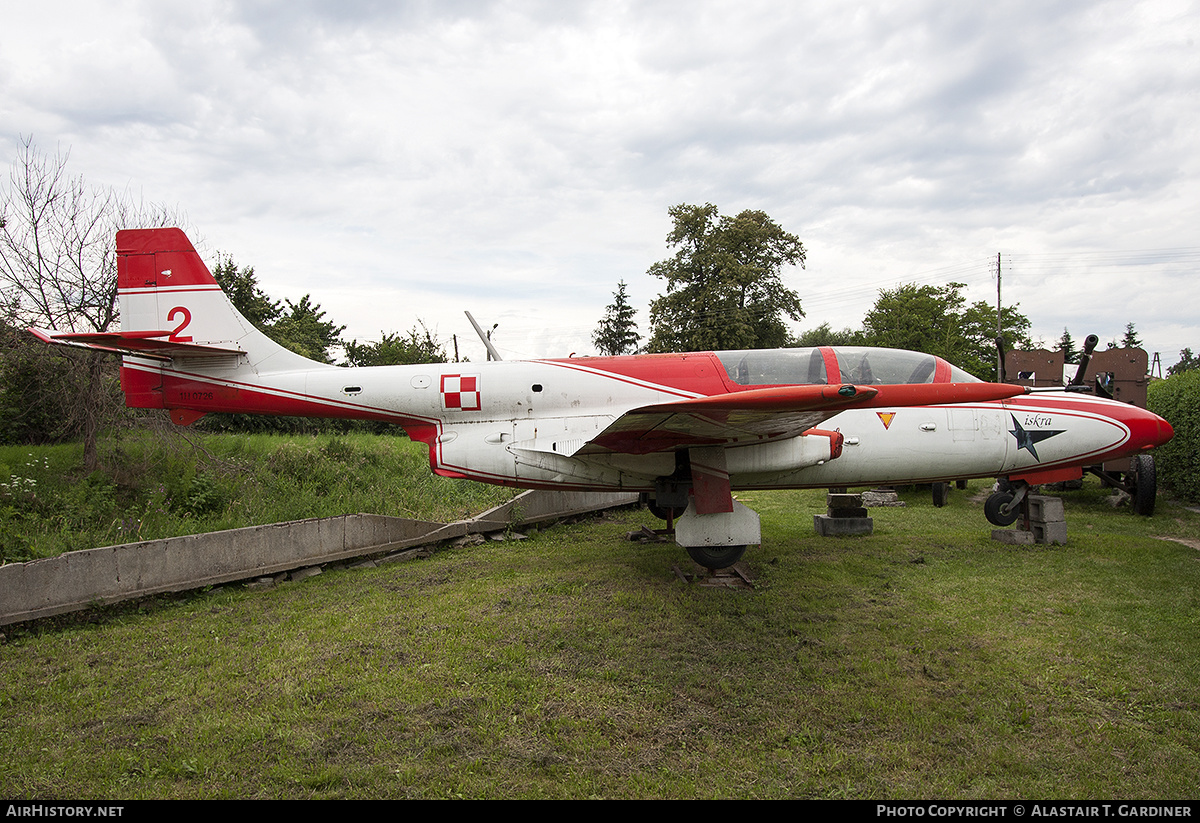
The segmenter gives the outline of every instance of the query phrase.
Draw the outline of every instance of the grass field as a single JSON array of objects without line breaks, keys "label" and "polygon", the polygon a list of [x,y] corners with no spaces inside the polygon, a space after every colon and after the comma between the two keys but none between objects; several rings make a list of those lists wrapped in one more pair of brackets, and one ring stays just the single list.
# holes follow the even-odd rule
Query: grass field
[{"label": "grass field", "polygon": [[231,587],[9,630],[0,661],[0,797],[143,798],[471,797],[1184,798],[1200,795],[1200,636],[1196,629],[1200,515],[1164,504],[1150,520],[1112,509],[1097,487],[1065,495],[1070,536],[1067,547],[1009,547],[991,541],[974,485],[939,510],[914,491],[906,508],[873,510],[876,534],[863,538],[818,538],[810,517],[825,508],[820,492],[749,492],[740,498],[763,514],[764,545],[746,553],[757,588],[737,592],[684,584],[671,570],[689,563],[678,546],[631,544],[623,535],[652,517],[633,510],[576,525],[557,525],[522,540],[438,552],[427,560],[372,569],[336,571],[261,592]]}]

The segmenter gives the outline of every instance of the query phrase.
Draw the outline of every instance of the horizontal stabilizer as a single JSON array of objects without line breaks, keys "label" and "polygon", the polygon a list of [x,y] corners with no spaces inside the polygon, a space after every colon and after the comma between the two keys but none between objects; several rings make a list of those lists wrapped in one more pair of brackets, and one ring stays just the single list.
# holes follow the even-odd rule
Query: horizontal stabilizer
[{"label": "horizontal stabilizer", "polygon": [[28,330],[44,342],[112,353],[135,355],[162,360],[167,360],[176,355],[192,357],[221,356],[242,353],[240,349],[198,344],[189,342],[170,340],[172,332],[167,330],[82,333],[65,333],[33,327]]}]

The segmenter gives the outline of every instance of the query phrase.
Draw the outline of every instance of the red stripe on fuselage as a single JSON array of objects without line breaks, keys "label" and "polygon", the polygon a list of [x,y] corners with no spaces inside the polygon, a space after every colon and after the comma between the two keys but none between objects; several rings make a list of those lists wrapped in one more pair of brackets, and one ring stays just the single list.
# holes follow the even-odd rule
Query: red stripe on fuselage
[{"label": "red stripe on fuselage", "polygon": [[670,392],[682,397],[704,396],[725,393],[743,388],[729,382],[721,362],[711,353],[635,355],[612,357],[590,357],[541,360],[537,362],[617,379],[621,382],[650,389]]}]

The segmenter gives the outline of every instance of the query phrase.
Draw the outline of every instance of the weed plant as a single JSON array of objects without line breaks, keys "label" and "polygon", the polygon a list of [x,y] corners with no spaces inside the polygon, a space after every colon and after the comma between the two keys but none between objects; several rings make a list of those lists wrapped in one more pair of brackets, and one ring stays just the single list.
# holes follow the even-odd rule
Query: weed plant
[{"label": "weed plant", "polygon": [[206,434],[142,431],[104,442],[101,463],[110,469],[85,473],[81,445],[0,448],[0,562],[17,562],[87,548],[299,519],[361,512],[435,520],[463,518],[511,498],[512,491],[436,477],[428,470],[427,448],[402,436],[361,434],[335,435]]}]

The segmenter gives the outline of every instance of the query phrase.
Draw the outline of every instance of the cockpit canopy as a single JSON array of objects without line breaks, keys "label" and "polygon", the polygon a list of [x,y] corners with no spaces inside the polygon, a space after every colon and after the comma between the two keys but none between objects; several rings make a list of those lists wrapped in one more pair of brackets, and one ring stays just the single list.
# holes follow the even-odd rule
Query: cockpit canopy
[{"label": "cockpit canopy", "polygon": [[732,381],[743,386],[814,384],[835,384],[878,385],[982,382],[970,374],[938,357],[923,353],[894,349],[863,347],[821,347],[813,348],[749,350],[716,352]]}]

